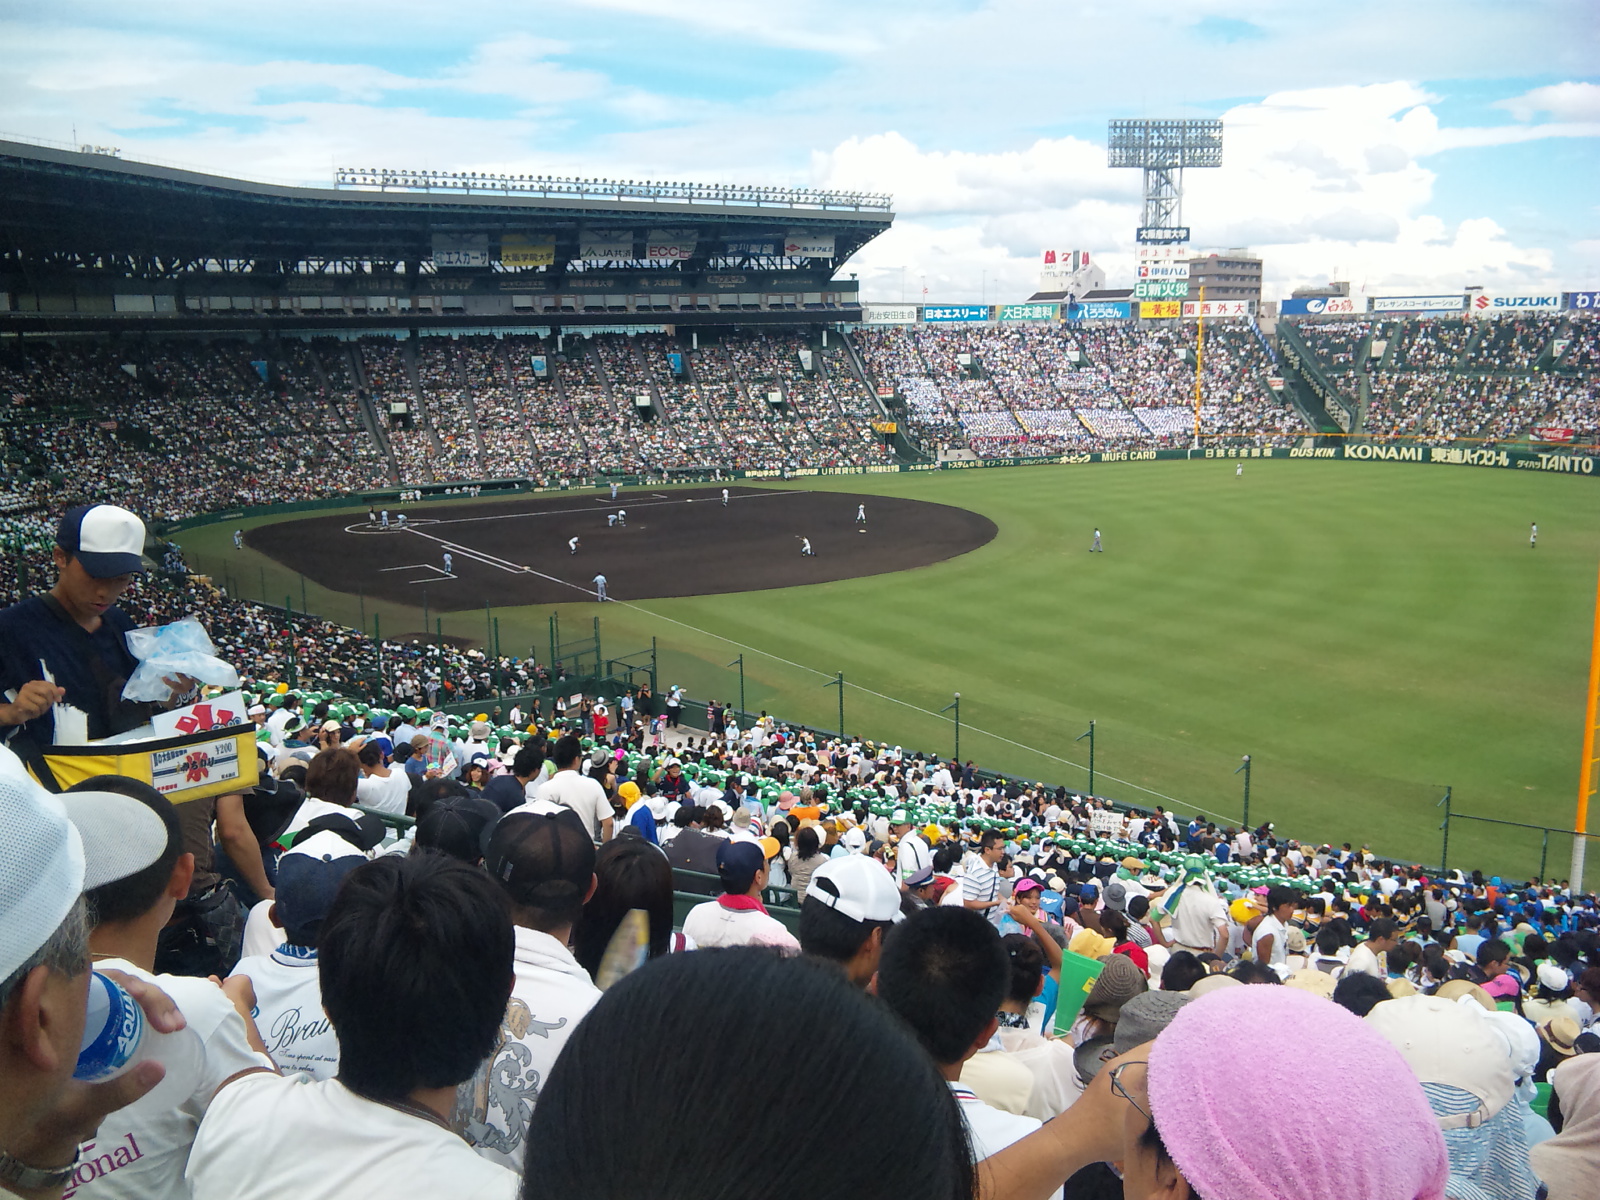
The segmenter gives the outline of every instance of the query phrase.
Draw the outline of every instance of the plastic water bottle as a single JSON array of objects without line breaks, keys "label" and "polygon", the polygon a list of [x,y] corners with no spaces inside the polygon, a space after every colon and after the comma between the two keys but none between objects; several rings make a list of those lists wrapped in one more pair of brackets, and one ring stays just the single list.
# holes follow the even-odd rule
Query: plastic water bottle
[{"label": "plastic water bottle", "polygon": [[196,1034],[189,1028],[166,1034],[151,1027],[137,1001],[113,979],[94,971],[90,982],[85,1029],[73,1078],[94,1084],[118,1077],[146,1060],[160,1061],[167,1070],[162,1081],[141,1100],[158,1109],[175,1108],[191,1095],[199,1080],[204,1051]]}]

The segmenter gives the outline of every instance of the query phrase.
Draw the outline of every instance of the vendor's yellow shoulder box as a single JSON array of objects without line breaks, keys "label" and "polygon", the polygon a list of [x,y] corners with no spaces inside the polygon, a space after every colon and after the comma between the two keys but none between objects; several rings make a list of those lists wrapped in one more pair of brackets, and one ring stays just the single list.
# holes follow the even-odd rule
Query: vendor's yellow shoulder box
[{"label": "vendor's yellow shoulder box", "polygon": [[196,733],[137,742],[46,747],[27,764],[41,784],[53,791],[63,791],[87,779],[104,774],[122,775],[148,783],[174,804],[221,795],[254,790],[259,780],[259,761],[256,751],[256,725],[248,723]]}]

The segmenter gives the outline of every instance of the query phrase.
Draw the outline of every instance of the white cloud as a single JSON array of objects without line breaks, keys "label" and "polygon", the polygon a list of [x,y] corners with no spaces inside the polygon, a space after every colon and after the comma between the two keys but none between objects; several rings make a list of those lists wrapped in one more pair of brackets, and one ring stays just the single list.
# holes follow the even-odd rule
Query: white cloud
[{"label": "white cloud", "polygon": [[1520,96],[1499,101],[1496,106],[1507,110],[1516,120],[1525,122],[1533,120],[1539,113],[1547,114],[1559,121],[1588,122],[1600,122],[1600,85],[1587,82],[1567,81],[1533,89]]}]

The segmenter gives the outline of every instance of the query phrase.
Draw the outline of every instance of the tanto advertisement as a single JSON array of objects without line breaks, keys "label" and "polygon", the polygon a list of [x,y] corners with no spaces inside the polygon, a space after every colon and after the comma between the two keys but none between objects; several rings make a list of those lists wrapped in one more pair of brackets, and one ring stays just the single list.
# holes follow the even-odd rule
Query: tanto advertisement
[{"label": "tanto advertisement", "polygon": [[784,242],[783,253],[790,257],[824,258],[829,259],[835,257],[835,237],[831,235],[820,235],[791,231]]},{"label": "tanto advertisement", "polygon": [[1133,316],[1132,303],[1125,301],[1086,301],[1075,303],[1070,303],[1064,306],[1064,315],[1066,320],[1073,321],[1101,320],[1128,320]]},{"label": "tanto advertisement", "polygon": [[1001,322],[1045,322],[1058,320],[1060,305],[1055,303],[1020,303],[999,306],[996,319]]},{"label": "tanto advertisement", "polygon": [[1421,314],[1459,312],[1464,309],[1464,295],[1433,295],[1423,296],[1370,297],[1368,312],[1417,313]]},{"label": "tanto advertisement", "polygon": [[694,230],[683,229],[649,230],[644,258],[654,260],[681,261],[694,257],[696,245],[696,235]]},{"label": "tanto advertisement", "polygon": [[435,233],[432,240],[432,258],[436,267],[487,267],[489,263],[488,242],[487,235],[452,235]]},{"label": "tanto advertisement", "polygon": [[990,321],[990,307],[985,305],[924,305],[922,311],[922,318],[925,323],[978,323]]},{"label": "tanto advertisement", "polygon": [[553,238],[533,239],[518,235],[506,234],[501,236],[500,260],[503,265],[510,267],[532,267],[553,265],[555,260],[555,243]]},{"label": "tanto advertisement", "polygon": [[1567,305],[1569,309],[1589,311],[1600,311],[1600,291],[1580,291],[1567,294]]},{"label": "tanto advertisement", "polygon": [[1183,302],[1182,307],[1182,317],[1187,318],[1245,317],[1250,315],[1253,302],[1241,300],[1225,301]]},{"label": "tanto advertisement", "polygon": [[917,306],[909,304],[892,305],[886,304],[864,304],[862,323],[870,325],[907,325],[917,323]]},{"label": "tanto advertisement", "polygon": [[591,231],[581,234],[579,242],[579,258],[584,261],[629,261],[635,258],[633,238],[631,231]]},{"label": "tanto advertisement", "polygon": [[1353,315],[1362,311],[1356,298],[1345,296],[1333,297],[1292,298],[1281,301],[1279,314],[1283,316],[1302,315]]}]

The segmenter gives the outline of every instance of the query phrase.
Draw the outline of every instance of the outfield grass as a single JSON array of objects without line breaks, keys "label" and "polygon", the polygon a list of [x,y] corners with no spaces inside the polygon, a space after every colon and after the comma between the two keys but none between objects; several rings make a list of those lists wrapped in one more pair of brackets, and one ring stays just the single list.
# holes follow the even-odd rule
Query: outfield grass
[{"label": "outfield grass", "polygon": [[[1516,471],[1319,461],[1249,461],[1240,479],[1231,460],[1006,469],[806,480],[805,487],[936,500],[980,511],[998,523],[1000,536],[973,554],[912,572],[777,591],[605,605],[603,627],[608,654],[660,641],[664,678],[698,697],[737,698],[737,674],[723,666],[744,648],[749,706],[828,727],[837,724],[837,691],[821,686],[837,670],[847,676],[846,730],[950,753],[952,718],[932,715],[962,692],[962,756],[995,768],[1083,787],[1087,744],[1072,741],[1095,719],[1100,793],[1239,820],[1243,777],[1232,773],[1245,752],[1253,756],[1251,815],[1297,837],[1370,844],[1379,852],[1437,863],[1440,853],[1438,797],[1452,784],[1457,811],[1571,828],[1600,529],[1594,481]],[[1527,873],[1539,867],[1540,835],[1459,821],[1452,832],[1451,864]],[[231,550],[230,527],[191,531],[182,540],[205,561],[221,554],[252,596],[260,560]],[[497,610],[507,651],[543,637],[548,609]],[[354,621],[359,602],[309,586],[311,610]],[[446,616],[444,630],[482,639],[481,613]],[[385,634],[421,629],[420,614],[383,610]],[[279,602],[299,585],[267,566],[267,590]],[[1564,875],[1569,840],[1550,839],[1551,871]],[[562,622],[586,622],[599,605],[561,605]],[[1106,554],[1087,553],[1094,526],[1104,530]],[[1539,549],[1527,547],[1529,521],[1540,522]]]}]

